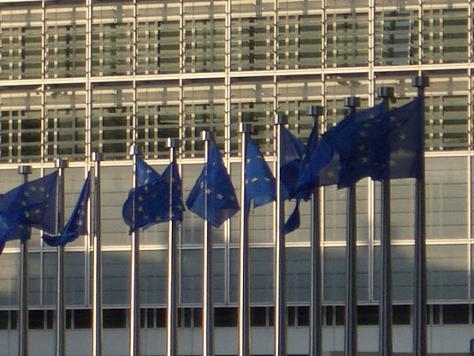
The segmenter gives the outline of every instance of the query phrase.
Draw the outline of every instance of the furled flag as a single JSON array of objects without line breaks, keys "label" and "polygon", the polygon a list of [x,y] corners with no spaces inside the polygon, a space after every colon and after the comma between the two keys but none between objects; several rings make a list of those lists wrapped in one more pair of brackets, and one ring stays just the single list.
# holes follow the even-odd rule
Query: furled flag
[{"label": "furled flag", "polygon": [[373,174],[371,175],[374,180],[412,178],[417,178],[421,176],[420,163],[423,156],[424,140],[421,136],[424,115],[423,114],[423,100],[418,97],[405,105],[391,110],[385,118],[383,134],[377,137],[374,143],[375,149],[375,159]]},{"label": "furled flag", "polygon": [[[136,231],[141,228],[145,229],[155,224],[172,220],[182,221],[184,208],[181,197],[181,181],[178,168],[175,162],[171,162],[160,177],[131,191],[123,206],[122,214],[125,222],[130,228],[130,233]],[[170,185],[172,192],[172,205],[170,210]]]},{"label": "furled flag", "polygon": [[230,178],[224,165],[217,144],[211,143],[208,160],[204,166],[202,171],[187,199],[186,204],[189,210],[190,210],[203,219],[207,220],[210,224],[216,227],[220,227],[225,221],[234,215],[239,211],[239,205],[236,198],[235,191]]},{"label": "furled flag", "polygon": [[53,172],[47,176],[31,181],[25,183],[1,196],[0,197],[0,243],[10,240],[16,239],[20,239],[24,240],[30,238],[30,228],[33,227],[40,229],[48,233],[54,233],[56,226],[56,208],[57,186],[57,172]]},{"label": "furled flag", "polygon": [[64,246],[68,243],[73,241],[81,235],[85,235],[88,233],[87,224],[88,201],[90,196],[91,176],[91,172],[89,171],[88,175],[83,185],[77,202],[73,210],[69,219],[63,228],[61,233],[57,235],[43,234],[43,240],[50,246]]},{"label": "furled flag", "polygon": [[246,194],[245,199],[246,209],[250,208],[252,201],[254,207],[262,206],[275,200],[276,196],[275,180],[270,169],[263,156],[256,142],[248,138],[246,150],[247,154],[245,166],[245,190]]}]

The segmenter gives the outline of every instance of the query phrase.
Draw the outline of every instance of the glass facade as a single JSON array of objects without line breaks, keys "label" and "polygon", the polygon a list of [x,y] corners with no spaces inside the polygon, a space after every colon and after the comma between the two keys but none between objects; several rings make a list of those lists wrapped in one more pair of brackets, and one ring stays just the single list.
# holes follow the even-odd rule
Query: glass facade
[{"label": "glass facade", "polygon": [[[323,127],[329,128],[344,117],[343,97],[359,95],[363,109],[379,102],[375,95],[378,86],[393,86],[397,99],[392,105],[401,106],[416,95],[410,79],[423,71],[432,81],[426,91],[425,124],[429,303],[471,303],[474,293],[472,223],[473,219],[472,136],[474,77],[472,72],[474,9],[471,1],[303,0],[222,0],[204,1],[126,0],[118,2],[100,0],[72,1],[63,2],[0,3],[0,189],[6,191],[21,181],[15,169],[19,163],[32,163],[36,177],[52,168],[55,157],[67,158],[73,166],[66,171],[67,213],[71,209],[87,170],[93,150],[105,153],[102,184],[104,265],[104,302],[108,308],[125,308],[129,301],[130,238],[121,217],[121,207],[132,184],[130,145],[137,141],[145,158],[161,172],[167,162],[166,137],[180,137],[179,161],[186,197],[200,171],[204,154],[199,135],[202,129],[213,131],[236,187],[240,187],[240,140],[237,130],[240,121],[254,124],[254,137],[271,162],[274,152],[273,118],[278,111],[287,114],[291,131],[306,141],[313,120],[305,114],[310,105],[324,105]],[[380,186],[366,179],[357,184],[358,264],[359,300],[366,305],[379,303]],[[393,181],[392,195],[393,277],[395,303],[411,304],[413,291],[414,181]],[[324,303],[330,306],[344,303],[345,191],[330,187],[323,190]],[[270,307],[273,302],[273,207],[267,206],[253,211],[250,218],[252,300],[255,306]],[[199,305],[201,296],[202,225],[200,219],[187,211],[180,232],[180,303],[190,311]],[[145,307],[158,308],[165,306],[167,227],[161,224],[142,233],[142,302]],[[215,300],[218,307],[237,306],[238,216],[214,232],[215,259]],[[288,259],[288,301],[291,306],[309,305],[309,203],[302,204],[302,228],[287,237]],[[44,246],[35,231],[31,248],[30,301],[35,308],[51,309],[54,305],[55,281],[55,249]],[[68,304],[71,309],[90,307],[91,244],[88,236],[69,246],[66,261]],[[18,268],[18,243],[9,243],[0,260],[0,309],[17,308]],[[334,321],[340,311],[334,308]]]}]

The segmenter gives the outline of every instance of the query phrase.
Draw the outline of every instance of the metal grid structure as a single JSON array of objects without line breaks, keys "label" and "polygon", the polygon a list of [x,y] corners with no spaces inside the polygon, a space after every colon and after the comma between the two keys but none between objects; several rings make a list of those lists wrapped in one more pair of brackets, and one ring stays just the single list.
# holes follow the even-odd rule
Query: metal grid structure
[{"label": "metal grid structure", "polygon": [[[131,184],[130,144],[138,143],[145,158],[160,169],[169,157],[165,145],[167,136],[181,139],[178,158],[183,177],[185,194],[190,190],[203,162],[203,147],[198,135],[204,129],[213,131],[237,188],[240,180],[238,123],[253,123],[254,137],[271,160],[274,153],[273,117],[280,111],[287,115],[290,129],[306,140],[313,121],[306,113],[310,105],[324,106],[324,127],[332,126],[344,116],[343,98],[352,94],[361,97],[363,108],[374,104],[377,86],[394,86],[397,107],[416,95],[410,78],[423,72],[430,77],[431,85],[426,91],[427,218],[429,303],[468,303],[473,301],[472,179],[473,27],[473,2],[469,0],[337,0],[298,0],[130,1],[65,1],[0,1],[0,186],[4,192],[21,181],[15,172],[18,163],[30,162],[36,175],[52,170],[55,157],[68,158],[71,167],[66,172],[66,205],[70,210],[91,161],[92,151],[103,151],[103,197],[104,303],[110,308],[127,306],[128,274],[123,267],[129,264],[130,241],[119,211]],[[326,187],[321,197],[324,264],[324,305],[339,305],[344,301],[345,192]],[[359,294],[361,304],[377,304],[380,212],[378,184],[364,180],[358,184]],[[408,180],[393,183],[394,302],[407,305],[411,301],[413,258],[413,182]],[[253,304],[272,306],[273,208],[267,207],[252,212],[250,231]],[[215,233],[216,269],[216,303],[220,306],[237,306],[238,216]],[[142,272],[148,286],[143,292],[142,306],[161,307],[165,304],[166,226],[157,226],[142,233]],[[180,232],[181,288],[180,305],[194,308],[200,301],[200,257],[202,245],[200,221],[188,212]],[[303,206],[303,227],[287,238],[289,305],[309,305],[309,204]],[[67,250],[68,305],[72,308],[90,307],[90,238],[74,242]],[[36,232],[31,245],[31,264],[39,268],[32,279],[31,303],[37,308],[51,308],[54,303],[54,250],[42,245]],[[10,242],[0,260],[0,289],[10,291],[0,297],[1,308],[16,309],[16,298],[18,245]]]}]

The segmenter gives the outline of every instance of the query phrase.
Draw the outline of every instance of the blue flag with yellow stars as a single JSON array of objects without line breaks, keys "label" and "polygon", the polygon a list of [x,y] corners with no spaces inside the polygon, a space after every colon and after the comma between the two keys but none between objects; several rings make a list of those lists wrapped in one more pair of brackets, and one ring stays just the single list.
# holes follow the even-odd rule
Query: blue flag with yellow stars
[{"label": "blue flag with yellow stars", "polygon": [[295,198],[297,192],[296,185],[299,173],[300,165],[302,159],[305,151],[305,145],[288,130],[284,127],[281,127],[281,149],[282,153],[280,165],[281,167],[280,171],[281,181],[283,187],[282,198],[286,200]]},{"label": "blue flag with yellow stars", "polygon": [[85,235],[88,233],[87,224],[88,201],[90,196],[91,176],[91,172],[89,171],[88,175],[83,185],[77,202],[73,210],[69,219],[59,235],[43,234],[43,241],[50,246],[64,246],[68,243],[73,241],[81,235]]},{"label": "blue flag with yellow stars", "polygon": [[57,176],[57,171],[44,177],[31,181],[25,183],[1,196],[0,197],[0,243],[10,240],[17,239],[29,239],[30,235],[30,228],[33,227],[40,229],[48,233],[54,233],[56,226]]},{"label": "blue flag with yellow stars", "polygon": [[204,166],[202,171],[188,197],[186,202],[187,208],[203,219],[208,221],[212,226],[219,227],[228,219],[237,213],[240,209],[231,180],[223,163],[218,147],[215,143],[211,143],[208,160]]},{"label": "blue flag with yellow stars", "polygon": [[276,190],[275,179],[256,142],[252,139],[248,139],[246,150],[247,154],[245,165],[245,199],[246,209],[250,208],[252,201],[254,207],[262,206],[275,200],[276,198]]},{"label": "blue flag with yellow stars", "polygon": [[160,177],[159,173],[149,165],[145,162],[141,156],[137,156],[136,159],[136,167],[135,165],[136,172],[137,186],[142,186],[146,184],[152,183],[154,181],[158,180]]},{"label": "blue flag with yellow stars", "polygon": [[383,134],[377,137],[374,144],[377,149],[375,150],[374,169],[372,176],[373,180],[412,178],[417,178],[421,176],[420,163],[423,157],[424,139],[421,135],[424,116],[423,100],[417,97],[406,105],[392,110],[385,117]]},{"label": "blue flag with yellow stars", "polygon": [[341,188],[349,186],[362,178],[371,176],[375,161],[375,140],[383,131],[384,118],[386,114],[383,103],[369,109],[352,113],[334,127],[323,134],[318,143],[298,180],[297,186],[300,191],[307,192],[318,184],[322,186],[336,184]]},{"label": "blue flag with yellow stars", "polygon": [[[128,197],[123,206],[122,213],[124,221],[130,228],[130,233],[138,230],[141,228],[145,229],[150,227],[155,224],[165,222],[172,220],[178,221],[182,221],[184,208],[182,201],[181,181],[177,164],[172,161],[167,167],[161,176],[157,179],[138,187],[130,192]],[[170,186],[171,188],[172,199],[171,201],[172,205],[170,210]]]}]

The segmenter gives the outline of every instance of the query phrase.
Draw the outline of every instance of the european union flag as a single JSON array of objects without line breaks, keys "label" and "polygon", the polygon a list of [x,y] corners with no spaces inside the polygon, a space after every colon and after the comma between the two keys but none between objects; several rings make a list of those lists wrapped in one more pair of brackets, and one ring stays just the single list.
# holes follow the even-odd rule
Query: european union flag
[{"label": "european union flag", "polygon": [[[135,228],[133,212],[133,198],[139,196],[139,194],[134,192],[141,187],[148,185],[159,180],[161,176],[157,171],[145,162],[141,156],[137,156],[136,159],[135,166],[136,188],[130,189],[128,197],[124,205],[122,211],[123,218],[126,224],[130,226],[130,230],[129,233],[136,231],[142,226],[141,225]],[[152,222],[150,226],[154,224],[156,222]],[[127,201],[128,203],[127,208],[126,207]]]},{"label": "european union flag", "polygon": [[280,171],[281,181],[283,188],[283,199],[293,199],[296,195],[297,192],[296,187],[300,165],[302,159],[305,151],[305,147],[303,143],[292,134],[289,130],[284,127],[281,127],[281,142],[280,142],[282,154],[280,158],[280,164],[281,168]]},{"label": "european union flag", "polygon": [[135,165],[136,172],[137,186],[142,186],[146,184],[148,184],[160,178],[160,176],[157,171],[145,162],[141,156],[137,156],[136,159],[136,167]]},{"label": "european union flag", "polygon": [[306,194],[318,185],[329,185],[337,183],[339,188],[349,186],[364,177],[371,176],[375,159],[375,140],[383,131],[383,126],[385,111],[383,103],[367,110],[351,113],[343,120],[323,134],[309,160],[305,161],[306,165],[298,179],[297,189],[303,197],[309,196]]},{"label": "european union flag", "polygon": [[[151,182],[138,187],[131,191],[126,201],[123,206],[122,213],[124,221],[130,228],[130,233],[141,228],[145,229],[155,224],[172,220],[179,221],[183,221],[183,213],[184,207],[182,202],[181,181],[177,164],[173,161],[167,167],[161,176],[157,179]],[[171,187],[172,200],[171,215],[170,215],[170,185]]]},{"label": "european union flag", "polygon": [[28,239],[30,235],[29,231],[31,227],[35,227],[49,233],[54,233],[56,225],[57,171],[46,176],[26,183],[8,192],[0,197],[0,242],[16,239]]},{"label": "european union flag", "polygon": [[186,202],[187,208],[203,219],[207,219],[210,224],[216,227],[220,227],[225,221],[234,215],[239,211],[239,206],[231,180],[224,165],[217,144],[211,143],[208,160],[205,165],[199,177],[189,195]]},{"label": "european union flag", "polygon": [[384,132],[378,136],[374,143],[375,147],[374,170],[372,176],[373,180],[412,178],[417,178],[421,176],[420,163],[423,156],[424,140],[421,136],[424,114],[423,100],[418,97],[407,104],[399,108],[392,109],[384,119]]},{"label": "european union flag", "polygon": [[246,150],[247,154],[245,166],[245,190],[246,194],[245,199],[246,208],[250,208],[252,201],[254,207],[262,206],[275,200],[276,194],[275,179],[258,146],[254,140],[248,139]]},{"label": "european union flag", "polygon": [[90,196],[91,176],[91,172],[89,171],[88,175],[83,185],[77,202],[73,210],[69,219],[59,235],[43,234],[43,240],[50,246],[64,246],[68,243],[73,241],[81,235],[85,235],[88,233],[87,224],[88,201]]}]

